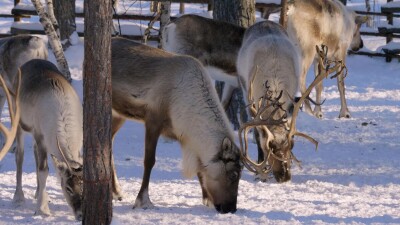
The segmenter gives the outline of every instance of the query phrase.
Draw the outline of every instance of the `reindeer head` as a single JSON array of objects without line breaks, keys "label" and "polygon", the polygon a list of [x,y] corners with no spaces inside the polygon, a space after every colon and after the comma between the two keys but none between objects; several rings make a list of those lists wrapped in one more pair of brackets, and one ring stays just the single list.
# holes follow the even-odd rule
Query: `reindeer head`
[{"label": "reindeer head", "polygon": [[363,41],[361,37],[360,30],[361,25],[369,20],[369,18],[368,16],[364,16],[358,15],[355,13],[353,13],[353,14],[355,25],[353,33],[352,41],[350,45],[350,49],[354,51],[358,51],[361,48],[363,48]]},{"label": "reindeer head", "polygon": [[[244,163],[249,170],[256,173],[263,180],[267,178],[262,176],[267,174],[266,171],[272,171],[275,178],[278,182],[284,182],[291,179],[291,174],[290,170],[292,157],[293,140],[289,138],[290,130],[291,113],[293,110],[293,104],[289,101],[287,102],[282,99],[290,100],[287,93],[284,93],[283,90],[273,90],[269,85],[267,80],[263,86],[264,87],[263,96],[259,98],[256,103],[253,99],[253,83],[259,67],[256,67],[248,93],[248,99],[251,103],[250,108],[250,113],[253,119],[253,120],[247,123],[243,124],[239,131],[239,137],[244,129],[245,148],[243,148],[243,144],[241,138],[240,138],[241,146],[245,151],[245,157],[243,157]],[[247,157],[247,133],[251,128],[255,128],[256,138],[260,147],[264,154],[264,158],[263,162],[259,164],[255,163]]]},{"label": "reindeer head", "polygon": [[208,164],[201,167],[199,174],[199,178],[202,184],[203,194],[205,193],[208,199],[214,206],[218,212],[223,213],[236,212],[237,206],[238,185],[241,174],[242,167],[240,163],[240,153],[239,148],[228,138],[226,136],[221,144],[221,149]]},{"label": "reindeer head", "polygon": [[59,161],[53,154],[52,157],[54,163],[61,181],[61,186],[62,190],[67,202],[72,209],[76,219],[78,220],[82,220],[82,203],[83,197],[82,199],[83,193],[83,168],[82,164],[74,161],[69,161],[68,163]]}]

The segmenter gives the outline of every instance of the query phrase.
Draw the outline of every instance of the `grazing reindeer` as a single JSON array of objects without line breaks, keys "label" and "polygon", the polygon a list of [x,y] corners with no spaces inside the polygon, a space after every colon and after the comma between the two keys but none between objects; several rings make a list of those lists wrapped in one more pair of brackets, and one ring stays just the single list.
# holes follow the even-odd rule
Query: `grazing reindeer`
[{"label": "grazing reindeer", "polygon": [[[46,190],[46,181],[48,174],[48,165],[47,158],[48,154],[52,155],[53,161],[61,181],[61,187],[67,202],[73,210],[76,219],[80,220],[82,217],[82,189],[83,179],[81,150],[83,134],[82,121],[82,107],[78,96],[73,88],[58,70],[55,65],[47,61],[38,59],[34,59],[24,64],[21,68],[22,77],[19,91],[16,92],[21,96],[16,99],[16,103],[19,107],[20,116],[19,127],[17,133],[17,149],[16,153],[17,175],[17,180],[16,191],[14,195],[14,202],[20,205],[24,200],[24,195],[22,189],[22,167],[24,155],[24,133],[28,132],[32,134],[35,142],[34,149],[36,164],[38,186],[36,191],[37,203],[36,214],[45,215],[50,215],[50,211],[48,205],[48,196]],[[15,138],[8,135],[6,144],[11,142]],[[1,155],[5,154],[6,149],[2,149]]]},{"label": "grazing reindeer", "polygon": [[[359,29],[362,23],[366,22],[368,17],[358,16],[352,11],[348,9],[338,0],[295,0],[288,3],[288,21],[287,30],[289,35],[296,43],[301,50],[302,58],[302,69],[299,84],[302,94],[306,89],[306,75],[312,63],[316,58],[315,46],[323,44],[327,46],[330,50],[328,57],[331,60],[339,60],[345,62],[348,47],[355,51],[363,47],[363,43],[360,34]],[[337,82],[341,103],[341,108],[339,118],[344,117],[349,119],[350,115],[345,98],[344,74],[340,73],[337,77]],[[308,113],[313,114],[320,119],[323,116],[320,105],[321,101],[322,82],[316,88],[316,105],[313,112],[312,110],[309,101],[305,100],[305,109]]]},{"label": "grazing reindeer", "polygon": [[[122,38],[113,38],[112,43],[112,61],[113,111],[112,136],[114,137],[126,119],[142,121],[145,126],[145,144],[144,173],[141,187],[133,208],[152,208],[153,205],[149,198],[148,189],[151,171],[155,163],[156,146],[159,136],[163,135],[176,140],[181,144],[183,155],[183,170],[185,176],[190,177],[197,174],[201,185],[203,197],[203,203],[214,206],[219,213],[236,212],[239,179],[241,175],[240,152],[234,141],[234,136],[210,79],[202,65],[192,57],[176,55]],[[118,184],[115,182],[114,187]]]},{"label": "grazing reindeer", "polygon": [[210,76],[216,80],[221,80],[225,81],[224,89],[221,98],[222,105],[226,108],[228,105],[234,88],[238,87],[236,65],[237,55],[241,46],[245,28],[229,23],[210,19],[195,15],[184,15],[166,25],[162,34],[162,46],[164,50],[175,53],[193,56],[199,60],[206,68],[209,72]]},{"label": "grazing reindeer", "polygon": [[[38,37],[29,35],[16,35],[18,36],[9,37],[0,39],[0,72],[9,86],[12,80],[17,72],[19,67],[28,61],[35,58],[42,59],[47,59],[48,53],[46,45],[42,39]],[[4,104],[6,99],[5,94],[3,89],[0,89],[0,116],[1,116]],[[14,150],[15,146],[12,147]]]},{"label": "grazing reindeer", "polygon": [[[265,168],[267,162],[271,167],[275,179],[279,182],[284,182],[291,179],[290,165],[292,156],[293,141],[288,138],[291,115],[293,108],[293,104],[292,99],[298,88],[298,77],[300,73],[300,56],[297,49],[289,38],[285,30],[279,24],[269,21],[263,21],[255,24],[246,30],[241,48],[238,55],[237,66],[239,77],[239,82],[250,106],[249,114],[254,120],[244,124],[241,130],[256,127],[256,136],[259,152],[259,161],[263,162],[261,170]],[[262,180],[266,179],[261,171],[255,171]]]}]

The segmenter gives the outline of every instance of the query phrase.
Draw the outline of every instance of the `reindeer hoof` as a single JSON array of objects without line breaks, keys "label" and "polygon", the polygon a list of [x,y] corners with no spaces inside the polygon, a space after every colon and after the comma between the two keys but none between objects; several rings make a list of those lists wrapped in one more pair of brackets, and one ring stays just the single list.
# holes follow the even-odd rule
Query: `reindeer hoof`
[{"label": "reindeer hoof", "polygon": [[46,209],[40,209],[34,212],[36,213],[33,215],[37,216],[40,215],[38,216],[43,216],[47,217],[51,216],[50,210],[48,208]]},{"label": "reindeer hoof", "polygon": [[16,206],[20,206],[24,204],[25,200],[24,193],[23,194],[22,190],[20,191],[16,191],[13,198],[13,204]]},{"label": "reindeer hoof", "polygon": [[137,199],[136,199],[135,203],[133,207],[133,209],[154,209],[155,207],[152,202],[148,199],[149,200],[143,200],[145,201]]},{"label": "reindeer hoof", "polygon": [[343,112],[342,111],[339,115],[339,118],[351,118],[351,116],[349,112],[347,111]]}]

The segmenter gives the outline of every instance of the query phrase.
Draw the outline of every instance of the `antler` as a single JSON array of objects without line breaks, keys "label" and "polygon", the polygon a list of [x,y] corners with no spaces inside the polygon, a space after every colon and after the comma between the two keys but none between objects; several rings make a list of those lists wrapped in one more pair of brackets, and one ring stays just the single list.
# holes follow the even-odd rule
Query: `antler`
[{"label": "antler", "polygon": [[[64,153],[60,145],[58,137],[56,135],[57,146],[60,153],[68,168],[71,173],[72,174],[76,176],[82,176],[82,171],[80,170],[74,169],[76,168],[71,167],[67,159],[66,158]],[[55,157],[54,155],[53,157]]]},{"label": "antler", "polygon": [[[0,130],[4,135],[6,139],[6,141],[3,147],[0,151],[0,161],[2,160],[11,147],[16,135],[18,126],[19,125],[20,115],[19,100],[21,81],[21,72],[22,71],[18,70],[18,74],[17,87],[15,93],[10,90],[8,88],[6,83],[1,75],[0,76],[0,80],[1,84],[0,84],[3,88],[7,98],[8,106],[9,111],[11,120],[11,128],[9,129],[6,127],[1,123],[0,124]],[[14,95],[14,102],[10,95]]]},{"label": "antler", "polygon": [[[314,144],[318,149],[318,143],[316,140],[309,136],[296,130],[296,122],[297,116],[301,106],[304,101],[308,97],[312,90],[315,86],[329,75],[335,71],[338,72],[330,77],[332,78],[337,77],[345,68],[347,75],[347,68],[343,62],[344,61],[331,61],[327,60],[328,47],[324,45],[321,45],[321,49],[316,45],[316,50],[319,57],[318,71],[319,73],[314,80],[309,86],[298,101],[298,102],[294,104],[294,109],[292,114],[292,118],[290,126],[290,131],[288,135],[288,142],[290,143],[295,135],[297,135],[305,138]],[[294,156],[292,152],[292,158]],[[330,64],[334,64],[333,66]]]},{"label": "antler", "polygon": [[[268,138],[266,143],[268,144],[273,138],[273,134],[268,130],[267,126],[283,124],[287,122],[286,118],[287,116],[286,112],[282,107],[283,103],[278,102],[282,96],[283,91],[281,91],[278,97],[273,98],[267,82],[265,84],[266,90],[265,95],[260,98],[258,102],[258,111],[253,98],[253,83],[258,71],[258,67],[257,65],[249,87],[248,98],[250,105],[250,111],[253,117],[253,120],[243,124],[238,131],[241,150],[241,158],[244,165],[248,170],[258,175],[261,179],[268,178],[268,175],[271,169],[271,165],[267,165],[267,159],[271,156],[281,161],[295,160],[300,166],[300,162],[294,155],[292,151],[289,158],[282,158],[274,154],[272,150],[268,152],[268,154],[261,163],[257,163],[248,157],[248,139],[247,137],[249,130],[257,126],[262,126],[262,128],[267,134]],[[347,74],[347,69],[343,62],[344,61],[328,61],[327,58],[328,47],[322,44],[321,49],[316,45],[316,50],[319,56],[319,63],[318,67],[319,73],[314,80],[309,86],[305,92],[294,106],[293,112],[288,134],[288,139],[287,143],[290,145],[294,136],[295,135],[303,137],[313,143],[318,149],[318,142],[313,138],[303,133],[296,130],[296,124],[297,116],[301,106],[305,99],[308,99],[311,91],[315,86],[330,74],[336,71],[338,72],[330,77],[333,78],[337,76],[345,69]],[[271,113],[267,118],[262,118],[263,113],[270,107],[274,107]],[[278,111],[278,110],[282,110],[286,113],[278,119],[273,118]],[[243,146],[242,133],[244,129],[244,144]]]},{"label": "antler", "polygon": [[[266,126],[274,125],[278,125],[286,123],[286,119],[287,115],[285,110],[281,107],[284,103],[278,102],[282,96],[283,92],[282,90],[277,97],[273,97],[268,85],[268,81],[264,84],[266,91],[264,95],[260,97],[257,103],[257,109],[256,107],[253,95],[253,84],[255,79],[258,72],[258,66],[256,66],[252,76],[248,92],[248,99],[250,103],[250,111],[254,120],[244,123],[239,129],[239,138],[241,149],[241,158],[244,165],[248,170],[259,175],[263,179],[267,176],[270,170],[270,166],[267,163],[267,159],[272,153],[273,155],[272,151],[269,151],[269,155],[260,163],[254,162],[248,155],[248,132],[253,128],[257,126],[262,126],[261,128],[267,133],[268,138],[267,143],[268,143],[273,139],[273,135]],[[273,118],[278,111],[278,110],[282,110],[286,113],[277,119]],[[273,108],[271,113],[265,118],[263,118],[263,113],[267,110],[272,107]],[[244,130],[243,140],[244,138],[244,144],[243,146],[242,133]]]}]

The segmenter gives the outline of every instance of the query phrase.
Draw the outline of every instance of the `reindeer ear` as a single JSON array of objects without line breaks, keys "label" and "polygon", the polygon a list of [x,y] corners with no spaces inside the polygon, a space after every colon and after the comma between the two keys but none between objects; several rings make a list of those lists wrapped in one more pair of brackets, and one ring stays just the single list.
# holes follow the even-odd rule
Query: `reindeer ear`
[{"label": "reindeer ear", "polygon": [[65,173],[68,169],[68,167],[66,163],[64,162],[59,161],[52,153],[51,156],[55,165],[58,170],[59,171],[63,173]]},{"label": "reindeer ear", "polygon": [[369,18],[371,17],[367,16],[356,15],[355,19],[355,23],[358,25],[360,25],[364,23],[365,23],[371,19]]},{"label": "reindeer ear", "polygon": [[231,140],[227,137],[225,137],[222,144],[222,148],[224,152],[227,151],[231,150],[232,148],[232,144]]}]

